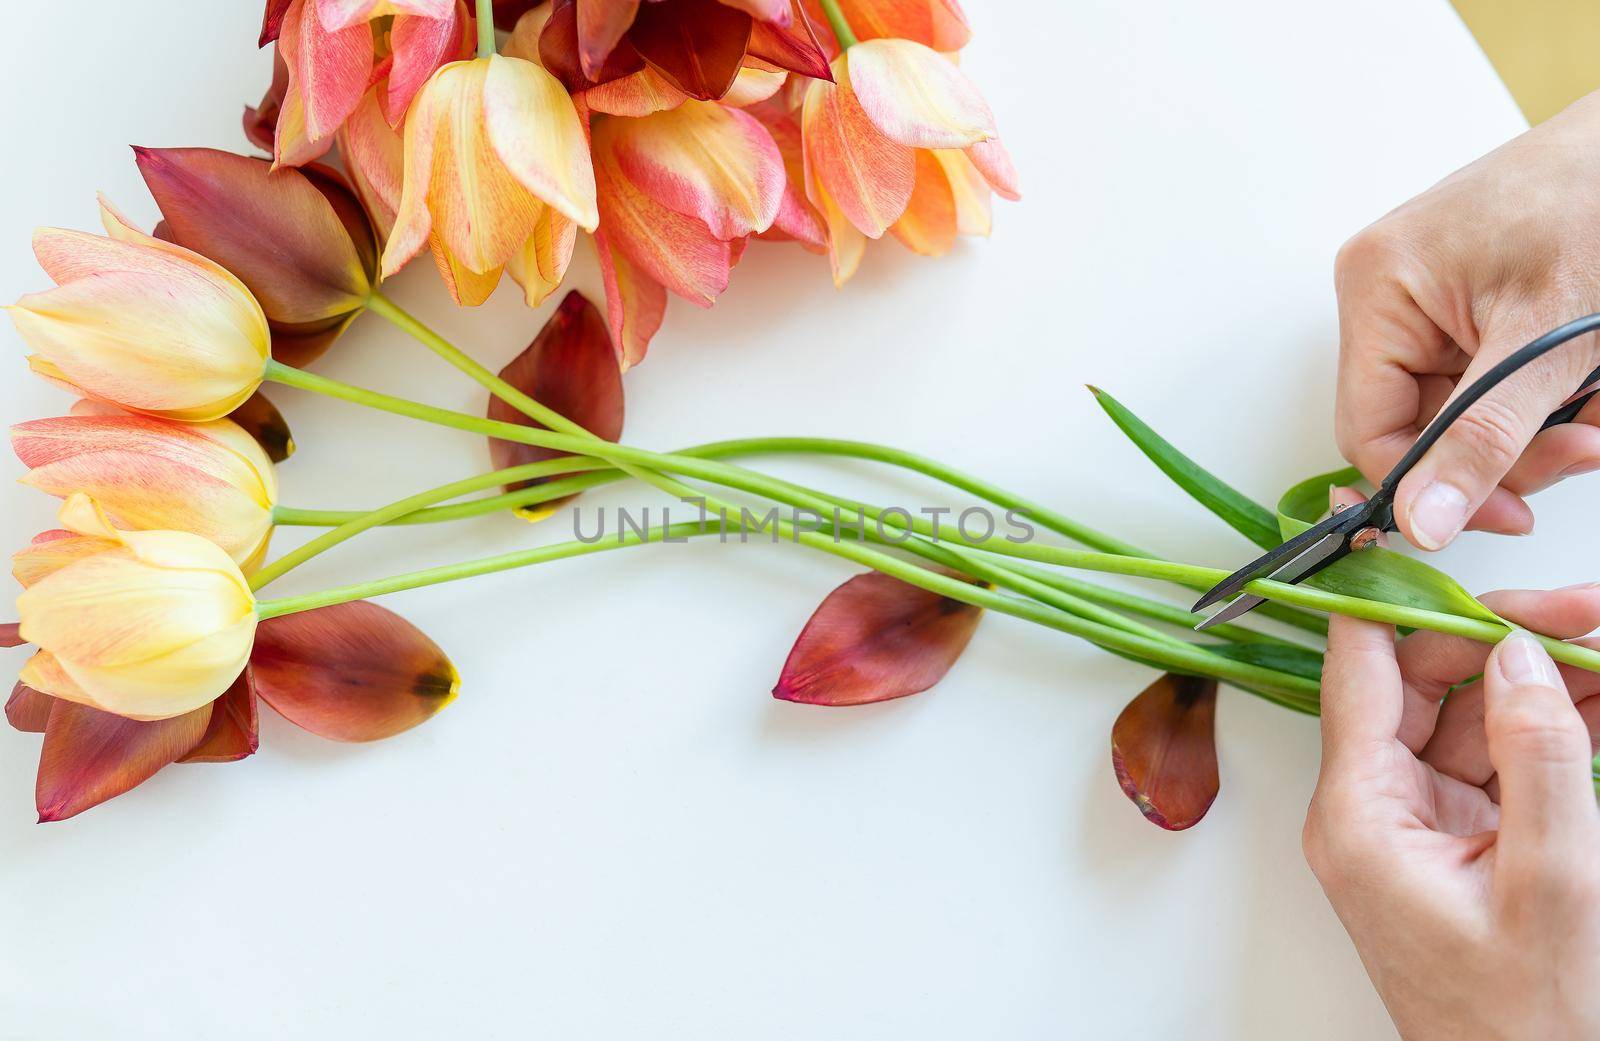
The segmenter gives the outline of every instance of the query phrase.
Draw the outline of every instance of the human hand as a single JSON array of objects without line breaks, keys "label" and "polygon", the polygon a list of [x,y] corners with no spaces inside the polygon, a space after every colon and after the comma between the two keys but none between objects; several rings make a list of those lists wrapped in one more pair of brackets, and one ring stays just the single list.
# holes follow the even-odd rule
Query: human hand
[{"label": "human hand", "polygon": [[[1516,349],[1567,320],[1600,310],[1600,98],[1600,91],[1454,174],[1361,232],[1342,247],[1336,266],[1341,340],[1336,427],[1340,449],[1371,481],[1381,481],[1449,397]],[[1591,403],[1575,422],[1540,433],[1541,424],[1600,362],[1600,348],[1589,334],[1530,365],[1466,413],[1402,481],[1396,496],[1396,520],[1409,542],[1432,551],[1449,543],[1467,526],[1515,535],[1531,532],[1534,518],[1523,497],[1571,475],[1600,469],[1600,400]]]},{"label": "human hand", "polygon": [[[1591,735],[1600,732],[1600,675],[1556,666],[1535,639],[1515,633],[1494,649],[1460,638],[1422,631],[1395,643],[1392,627],[1337,616],[1331,621],[1322,699],[1323,765],[1304,831],[1304,852],[1403,1037],[1409,1041],[1537,1038],[1546,1041],[1600,1037],[1600,843],[1600,818],[1590,774]],[[1548,592],[1504,591],[1482,598],[1499,615],[1541,631],[1571,639],[1600,627],[1600,584]]]}]

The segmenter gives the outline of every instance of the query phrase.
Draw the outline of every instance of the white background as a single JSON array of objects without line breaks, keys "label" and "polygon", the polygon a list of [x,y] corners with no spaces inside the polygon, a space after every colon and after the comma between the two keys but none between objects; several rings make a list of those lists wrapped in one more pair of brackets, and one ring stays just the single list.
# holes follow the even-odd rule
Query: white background
[{"label": "white background", "polygon": [[[237,765],[174,767],[133,793],[61,825],[32,824],[37,735],[0,734],[0,1038],[966,1038],[1163,1037],[1226,1039],[1389,1037],[1392,1029],[1299,854],[1299,827],[1317,767],[1316,723],[1229,690],[1219,708],[1222,796],[1199,828],[1171,835],[1148,825],[1118,791],[1108,760],[1109,725],[1150,674],[1063,637],[995,616],[935,693],[893,704],[839,712],[775,703],[767,693],[805,617],[851,569],[792,547],[663,546],[407,594],[388,600],[451,651],[466,679],[462,699],[434,722],[384,744],[340,747],[265,717],[260,755]],[[1523,127],[1513,104],[1444,0],[972,3],[977,38],[965,62],[992,102],[1024,178],[1025,202],[999,205],[996,236],[933,262],[883,242],[839,294],[819,257],[757,243],[714,312],[675,303],[647,361],[627,377],[629,439],[659,448],[751,434],[839,433],[902,444],[980,471],[1091,523],[1197,562],[1231,566],[1252,549],[1190,504],[1116,434],[1081,386],[1104,385],[1198,457],[1261,499],[1337,462],[1329,433],[1336,329],[1329,274],[1336,245],[1363,224]],[[237,115],[264,87],[269,63],[254,51],[259,3],[12,4],[3,38],[0,296],[43,287],[27,247],[34,223],[93,227],[96,188],[148,225],[155,217],[126,145],[243,147]],[[310,507],[370,506],[484,467],[474,439],[279,391],[301,450],[281,471],[286,503]],[[1475,587],[1593,580],[1593,542],[1572,487],[1541,497],[1538,539],[1468,538],[1444,563]],[[565,518],[536,529],[497,517],[458,527],[383,533],[324,557],[285,585],[303,590],[568,536]],[[376,318],[362,319],[321,371],[475,412],[484,396]],[[425,262],[396,279],[394,293],[497,368],[541,323],[508,288],[478,313],[455,313]],[[10,422],[64,411],[66,398],[27,376],[10,329],[11,377],[0,386],[0,416]],[[16,487],[0,521],[9,546],[51,523],[52,501]],[[924,490],[897,482],[878,495],[922,504]],[[572,284],[597,290],[592,259],[581,255]],[[863,478],[789,470],[848,489]],[[642,493],[618,491],[588,502],[642,504]]]}]

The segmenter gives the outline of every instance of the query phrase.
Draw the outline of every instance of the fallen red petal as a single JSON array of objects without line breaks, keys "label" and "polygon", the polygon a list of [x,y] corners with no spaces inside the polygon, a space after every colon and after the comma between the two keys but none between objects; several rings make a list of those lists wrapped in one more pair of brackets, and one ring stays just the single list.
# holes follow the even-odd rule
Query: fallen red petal
[{"label": "fallen red petal", "polygon": [[1131,701],[1117,719],[1112,732],[1112,759],[1117,778],[1126,794],[1150,821],[1167,830],[1182,830],[1193,826],[1205,815],[1219,791],[1219,780],[1214,728],[1218,683],[1213,679],[1166,674]]},{"label": "fallen red petal", "polygon": [[5,705],[5,715],[11,726],[18,731],[34,733],[44,733],[53,702],[53,697],[18,682],[15,686]]},{"label": "fallen red petal", "polygon": [[902,697],[925,691],[942,679],[969,643],[983,612],[978,607],[934,593],[875,571],[853,578],[830,593],[809,620],[790,653],[773,693],[780,700],[828,706],[859,705]]},{"label": "fallen red petal", "polygon": [[132,789],[194,748],[206,731],[212,708],[210,704],[174,718],[146,722],[136,721],[62,699],[55,699],[47,722],[36,784],[36,805],[41,822],[64,820]]},{"label": "fallen red petal", "polygon": [[207,728],[200,741],[178,761],[184,763],[237,761],[255,753],[259,747],[257,698],[251,668],[247,666],[235,682],[213,705]]}]

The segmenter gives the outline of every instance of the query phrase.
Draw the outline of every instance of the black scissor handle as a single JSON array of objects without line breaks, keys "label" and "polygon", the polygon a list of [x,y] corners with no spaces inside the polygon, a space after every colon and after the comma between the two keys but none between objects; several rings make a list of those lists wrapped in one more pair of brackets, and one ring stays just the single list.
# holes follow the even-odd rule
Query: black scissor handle
[{"label": "black scissor handle", "polygon": [[[1397,531],[1392,508],[1395,491],[1403,478],[1437,442],[1451,425],[1494,388],[1528,364],[1580,336],[1600,330],[1600,312],[1569,322],[1541,336],[1500,361],[1442,409],[1427,426],[1417,440],[1385,478],[1371,500],[1377,508],[1372,523],[1386,531]],[[1543,429],[1573,421],[1582,409],[1600,390],[1595,390],[1582,395],[1558,409],[1543,423]],[[1600,379],[1600,368],[1596,370],[1576,388],[1580,390]]]}]

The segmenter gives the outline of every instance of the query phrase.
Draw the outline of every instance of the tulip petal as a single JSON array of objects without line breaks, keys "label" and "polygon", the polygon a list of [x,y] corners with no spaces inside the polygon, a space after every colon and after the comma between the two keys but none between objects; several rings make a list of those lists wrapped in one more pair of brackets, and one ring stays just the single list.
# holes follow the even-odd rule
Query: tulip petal
[{"label": "tulip petal", "polygon": [[578,53],[584,74],[591,79],[598,80],[602,69],[613,50],[632,24],[639,7],[639,0],[575,0]]},{"label": "tulip petal", "polygon": [[115,542],[103,539],[81,536],[69,531],[58,529],[41,533],[27,546],[13,554],[13,576],[24,589],[77,560],[114,546]]},{"label": "tulip petal", "polygon": [[264,47],[276,41],[280,35],[282,23],[292,0],[267,0],[262,27],[258,42],[258,47]]},{"label": "tulip petal", "polygon": [[[174,242],[209,257],[231,271],[248,287],[271,320],[286,323],[313,323],[360,310],[372,288],[367,269],[349,231],[324,193],[299,170],[285,169],[274,174],[266,161],[206,148],[154,149],[135,147],[137,164],[168,225]],[[337,190],[349,192],[336,181]]]},{"label": "tulip petal", "polygon": [[751,67],[747,65],[741,68],[730,90],[720,101],[721,105],[733,108],[744,108],[771,99],[786,84],[788,75],[785,71]]},{"label": "tulip petal", "polygon": [[904,39],[878,39],[863,42],[850,49],[848,60],[850,83],[860,106],[883,134],[892,140],[915,148],[964,148],[997,136],[993,114],[977,89],[953,62],[923,45]]},{"label": "tulip petal", "polygon": [[273,79],[258,105],[245,107],[242,124],[246,139],[270,155],[274,152],[277,129],[282,106],[288,87],[288,72],[279,50],[275,49],[274,54]]},{"label": "tulip petal", "polygon": [[937,159],[944,171],[955,205],[958,234],[988,236],[992,228],[991,190],[987,181],[962,151],[952,150],[932,150],[931,154]]},{"label": "tulip petal", "polygon": [[1193,826],[1204,816],[1218,793],[1219,783],[1214,727],[1218,683],[1213,679],[1166,674],[1130,702],[1117,719],[1112,732],[1112,759],[1117,778],[1125,793],[1151,822],[1167,830],[1182,830]]},{"label": "tulip petal", "polygon": [[796,5],[791,5],[791,19],[786,26],[774,21],[754,21],[745,57],[760,59],[800,76],[831,81],[833,77],[827,53],[823,50],[811,19],[803,9]]},{"label": "tulip petal", "polygon": [[259,390],[229,414],[228,419],[245,431],[260,447],[272,463],[280,463],[288,459],[294,452],[296,447],[286,419],[265,394]]},{"label": "tulip petal", "polygon": [[644,61],[625,36],[612,47],[598,68],[585,68],[580,51],[579,28],[577,22],[579,14],[576,0],[554,0],[542,25],[530,25],[530,20],[540,16],[536,12],[519,20],[512,42],[515,46],[504,51],[509,55],[529,58],[523,38],[537,27],[537,47],[539,63],[559,79],[569,92],[575,95],[591,88],[634,73],[644,67]]},{"label": "tulip petal", "polygon": [[981,617],[982,609],[911,585],[876,571],[852,578],[829,594],[807,623],[791,651],[773,693],[780,700],[830,706],[858,705],[904,697],[925,691],[942,679],[967,646]]},{"label": "tulip petal", "polygon": [[373,66],[373,43],[371,29],[364,23],[329,32],[314,12],[308,13],[308,0],[294,0],[284,17],[279,44],[288,72],[288,86],[279,122],[275,154],[276,165],[300,165],[324,153],[341,124],[357,106],[370,83]]},{"label": "tulip petal", "polygon": [[783,27],[791,25],[792,15],[790,0],[719,0],[724,4],[746,12],[753,18]]},{"label": "tulip petal", "polygon": [[495,267],[485,272],[478,272],[471,269],[436,236],[429,240],[430,251],[446,288],[454,302],[460,307],[476,307],[487,301],[497,287],[504,271],[503,267]]},{"label": "tulip petal", "polygon": [[828,238],[821,214],[814,209],[803,193],[805,183],[802,136],[799,124],[794,116],[777,104],[760,103],[747,110],[763,124],[777,146],[784,162],[785,178],[784,194],[777,217],[768,232],[762,234],[761,238],[786,238],[798,241],[807,251],[826,252]]},{"label": "tulip petal", "polygon": [[931,256],[942,256],[953,247],[957,234],[958,217],[955,197],[941,161],[930,150],[917,150],[916,155],[916,180],[911,200],[901,218],[891,227],[891,231],[902,243],[915,252]]},{"label": "tulip petal", "polygon": [[606,122],[609,149],[622,175],[647,196],[673,211],[699,219],[716,239],[730,240],[766,230],[778,215],[786,179],[782,156],[768,131],[751,115],[713,103],[690,101],[675,109],[643,118]]},{"label": "tulip petal", "polygon": [[898,219],[910,201],[915,179],[915,161],[912,149],[884,136],[856,103],[847,62],[842,58],[835,63],[835,83],[813,79],[806,92],[801,118],[804,147],[804,169],[808,197],[832,224],[830,205],[866,237],[878,238]]},{"label": "tulip petal", "polygon": [[44,733],[50,712],[55,699],[19,682],[15,686],[5,705],[5,713],[7,720],[13,728],[21,732]]},{"label": "tulip petal", "polygon": [[609,248],[623,252],[645,275],[700,307],[709,307],[728,285],[732,264],[730,244],[713,236],[701,221],[665,207],[640,190],[619,168],[613,139],[622,131],[626,121],[610,119],[596,122],[593,149],[601,213]]},{"label": "tulip petal", "polygon": [[594,112],[629,117],[643,117],[653,113],[675,109],[689,98],[661,74],[648,66],[631,74],[602,83],[583,92],[584,103]]},{"label": "tulip petal", "polygon": [[210,706],[210,714],[204,734],[191,750],[177,760],[184,763],[237,761],[255,753],[259,747],[257,698],[251,668],[247,667],[231,687]]},{"label": "tulip petal", "polygon": [[662,324],[666,306],[666,288],[639,269],[621,251],[612,248],[604,228],[596,232],[594,239],[606,297],[609,327],[622,372],[644,359],[651,340]]},{"label": "tulip petal", "polygon": [[388,124],[375,90],[369,92],[341,128],[337,139],[340,153],[357,195],[380,239],[387,239],[395,223],[403,192],[404,148],[402,137]]},{"label": "tulip petal", "polygon": [[400,616],[369,602],[357,601],[264,620],[260,625],[251,664],[257,692],[273,709],[307,731],[336,741],[367,741],[392,736],[429,719],[456,697],[460,680],[454,666],[433,641]]},{"label": "tulip petal", "polygon": [[316,0],[318,16],[324,28],[331,32],[357,25],[362,25],[382,16],[415,16],[421,19],[442,20],[454,16],[457,0]]},{"label": "tulip petal", "polygon": [[562,214],[547,206],[528,241],[520,252],[507,263],[507,272],[524,288],[525,300],[529,307],[537,307],[562,283],[574,252],[577,226]]},{"label": "tulip petal", "polygon": [[658,0],[641,6],[627,37],[642,58],[691,98],[713,101],[728,92],[744,58],[754,22],[748,14],[713,0]]},{"label": "tulip petal", "polygon": [[1020,199],[1020,189],[1016,170],[1009,154],[997,137],[968,147],[964,153],[996,193],[1009,200],[1016,201]]},{"label": "tulip petal", "polygon": [[535,63],[497,55],[489,61],[488,73],[482,89],[483,111],[489,140],[510,173],[537,197],[591,232],[598,223],[594,181],[584,127],[569,96],[556,78]]},{"label": "tulip petal", "polygon": [[52,707],[45,733],[36,785],[36,804],[41,822],[64,820],[130,790],[194,748],[205,733],[212,709],[209,704],[173,718],[143,723],[69,701],[57,700]]},{"label": "tulip petal", "polygon": [[388,122],[395,128],[401,124],[416,94],[437,69],[448,62],[463,58],[465,21],[460,15],[456,0],[450,0],[443,6],[443,13],[437,15],[403,16],[395,18],[390,35],[393,62],[389,71],[384,98]]},{"label": "tulip petal", "polygon": [[[841,11],[856,37],[863,41],[880,38],[903,38],[915,41],[940,52],[956,52],[966,46],[971,37],[970,29],[957,0],[839,0]],[[827,26],[815,0],[808,0],[818,25]],[[830,31],[826,39],[838,51]]]},{"label": "tulip petal", "polygon": [[[603,439],[615,442],[621,437],[624,409],[621,375],[606,323],[596,308],[577,290],[570,291],[531,344],[500,372],[500,377],[521,391]],[[493,438],[489,440],[490,459],[497,470],[570,454]],[[544,429],[540,425],[497,397],[490,396],[487,413],[489,419]],[[509,491],[554,479],[544,478],[507,487]],[[542,504],[538,511],[546,514],[555,504]]]}]

